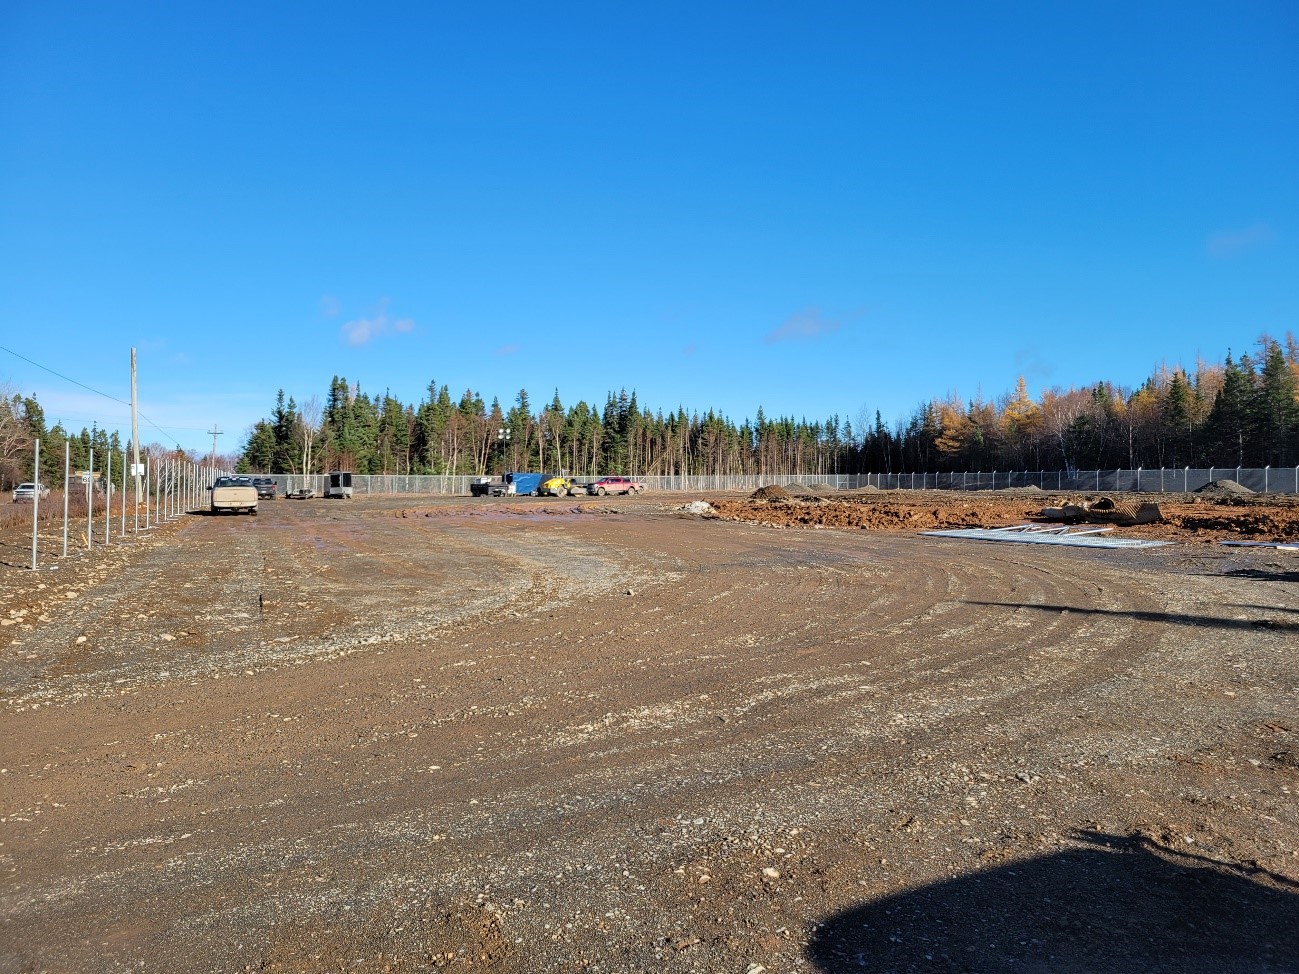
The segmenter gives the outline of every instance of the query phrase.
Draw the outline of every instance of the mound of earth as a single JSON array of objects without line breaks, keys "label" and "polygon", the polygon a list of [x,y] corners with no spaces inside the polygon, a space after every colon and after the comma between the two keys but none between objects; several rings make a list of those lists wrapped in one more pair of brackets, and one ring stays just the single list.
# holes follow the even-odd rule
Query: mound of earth
[{"label": "mound of earth", "polygon": [[765,485],[755,490],[751,495],[751,499],[756,500],[785,500],[790,499],[791,495],[789,491],[778,485]]},{"label": "mound of earth", "polygon": [[1008,488],[1003,492],[1014,494],[1039,494],[1044,493],[1043,489],[1036,485],[1028,485],[1021,487]]},{"label": "mound of earth", "polygon": [[1194,493],[1215,496],[1243,496],[1252,495],[1256,492],[1230,479],[1220,479],[1211,482],[1197,489]]}]

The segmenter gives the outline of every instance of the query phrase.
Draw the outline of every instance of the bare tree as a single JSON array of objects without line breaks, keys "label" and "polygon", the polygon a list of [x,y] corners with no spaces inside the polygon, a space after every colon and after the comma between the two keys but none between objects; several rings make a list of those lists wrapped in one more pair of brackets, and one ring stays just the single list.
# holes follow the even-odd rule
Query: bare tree
[{"label": "bare tree", "polygon": [[322,410],[319,398],[313,395],[298,408],[295,434],[302,452],[302,473],[309,474],[312,468],[312,454],[314,439],[320,426]]},{"label": "bare tree", "polygon": [[30,453],[31,441],[20,399],[7,384],[0,384],[0,479],[8,485],[20,479],[25,454]]}]

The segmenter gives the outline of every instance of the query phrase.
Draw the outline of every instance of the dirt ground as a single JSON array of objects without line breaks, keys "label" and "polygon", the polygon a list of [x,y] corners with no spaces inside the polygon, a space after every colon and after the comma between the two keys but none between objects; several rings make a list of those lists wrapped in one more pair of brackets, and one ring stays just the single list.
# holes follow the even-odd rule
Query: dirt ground
[{"label": "dirt ground", "polygon": [[1161,549],[1112,551],[997,544],[919,536],[921,528],[1022,523],[1042,508],[1042,496],[891,492],[832,499],[709,497],[714,513],[688,514],[683,495],[560,501],[387,498],[267,503],[258,517],[184,516],[141,537],[57,559],[61,538],[43,537],[41,571],[28,571],[30,535],[0,534],[0,972],[527,972],[1044,971],[1299,972],[1299,554],[1274,549],[1218,547],[1217,539],[1295,540],[1299,507],[1284,500],[1158,498],[1168,521],[1115,533],[1179,541]]}]

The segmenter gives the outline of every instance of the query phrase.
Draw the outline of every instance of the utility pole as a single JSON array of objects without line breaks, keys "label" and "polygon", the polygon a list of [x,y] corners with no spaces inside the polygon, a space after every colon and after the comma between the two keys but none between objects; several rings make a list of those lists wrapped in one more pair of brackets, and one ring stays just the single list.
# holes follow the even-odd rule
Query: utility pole
[{"label": "utility pole", "polygon": [[207,431],[213,438],[212,454],[211,459],[214,472],[216,468],[216,450],[217,444],[216,439],[218,435],[223,435],[223,431],[219,430],[218,426],[214,423],[213,429]]}]

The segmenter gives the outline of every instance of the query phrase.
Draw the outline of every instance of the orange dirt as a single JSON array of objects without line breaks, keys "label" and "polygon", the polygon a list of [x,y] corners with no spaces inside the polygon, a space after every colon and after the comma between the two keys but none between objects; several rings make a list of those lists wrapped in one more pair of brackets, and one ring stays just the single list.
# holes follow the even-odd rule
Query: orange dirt
[{"label": "orange dirt", "polygon": [[[863,491],[818,496],[797,494],[786,488],[766,499],[769,488],[762,488],[751,497],[721,497],[710,500],[719,518],[780,527],[812,527],[913,532],[940,529],[1007,526],[1045,521],[1042,508],[1097,498],[1101,495],[1039,492]],[[1120,497],[1134,506],[1146,501],[1159,505],[1163,520],[1154,524],[1115,528],[1115,535],[1199,544],[1230,540],[1299,542],[1299,498],[1283,495],[1227,496],[1206,497],[1178,494],[1124,494]]]}]

